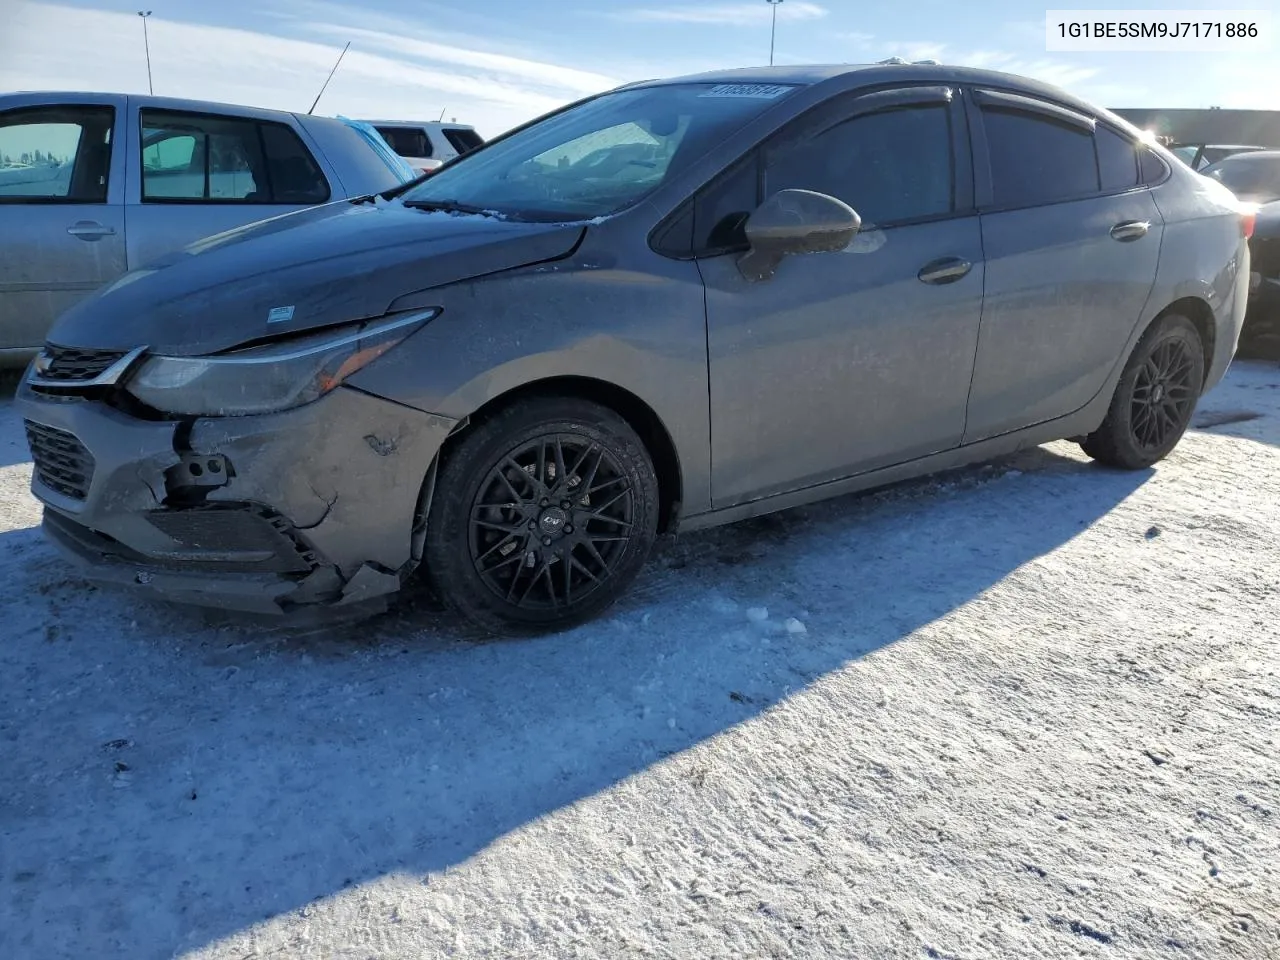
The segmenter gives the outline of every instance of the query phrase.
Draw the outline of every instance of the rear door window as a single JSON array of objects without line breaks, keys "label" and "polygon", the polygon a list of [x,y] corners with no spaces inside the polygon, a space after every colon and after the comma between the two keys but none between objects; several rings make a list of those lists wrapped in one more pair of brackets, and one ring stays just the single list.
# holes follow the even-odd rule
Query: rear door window
[{"label": "rear door window", "polygon": [[993,205],[997,207],[1017,207],[1041,205],[1097,193],[1100,184],[1093,135],[1089,130],[1035,112],[984,107],[982,111],[990,166]]},{"label": "rear door window", "polygon": [[0,113],[0,203],[107,203],[115,110],[111,106],[87,105],[26,108]]},{"label": "rear door window", "polygon": [[144,202],[307,204],[324,202],[330,195],[329,187],[314,159],[293,130],[284,124],[242,118],[145,110],[141,114],[142,198]]}]

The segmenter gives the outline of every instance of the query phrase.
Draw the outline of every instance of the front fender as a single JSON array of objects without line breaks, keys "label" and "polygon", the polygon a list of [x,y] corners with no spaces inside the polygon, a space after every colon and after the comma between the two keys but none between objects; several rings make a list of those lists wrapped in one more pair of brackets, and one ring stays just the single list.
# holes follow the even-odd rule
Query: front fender
[{"label": "front fender", "polygon": [[654,258],[652,268],[643,272],[573,263],[553,263],[428,292],[433,304],[443,307],[443,313],[404,343],[348,380],[352,386],[448,419],[460,420],[513,390],[556,377],[587,378],[624,389],[648,405],[668,430],[681,465],[683,509],[692,512],[710,508],[710,424],[705,316],[701,278],[695,264]]}]

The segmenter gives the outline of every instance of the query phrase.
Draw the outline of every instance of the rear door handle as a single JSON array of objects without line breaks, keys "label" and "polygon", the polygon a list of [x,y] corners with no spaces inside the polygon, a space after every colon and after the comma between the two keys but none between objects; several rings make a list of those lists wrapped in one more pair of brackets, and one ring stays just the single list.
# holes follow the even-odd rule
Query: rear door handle
[{"label": "rear door handle", "polygon": [[1113,226],[1110,231],[1110,236],[1114,239],[1123,242],[1131,241],[1142,238],[1148,233],[1150,226],[1149,221],[1134,221],[1121,222]]},{"label": "rear door handle", "polygon": [[78,221],[67,228],[67,233],[73,236],[86,241],[95,241],[107,236],[115,235],[115,229],[97,222],[84,220]]},{"label": "rear door handle", "polygon": [[949,257],[935,260],[928,263],[918,272],[918,279],[925,283],[936,285],[951,283],[962,279],[972,268],[972,262],[956,257]]}]

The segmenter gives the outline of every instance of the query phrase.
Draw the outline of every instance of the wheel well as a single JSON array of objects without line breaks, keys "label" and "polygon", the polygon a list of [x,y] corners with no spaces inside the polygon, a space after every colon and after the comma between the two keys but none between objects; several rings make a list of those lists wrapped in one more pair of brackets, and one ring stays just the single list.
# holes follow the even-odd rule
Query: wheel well
[{"label": "wheel well", "polygon": [[1207,378],[1213,359],[1216,341],[1216,324],[1212,310],[1205,301],[1197,297],[1185,297],[1170,304],[1156,317],[1153,323],[1169,314],[1178,314],[1186,317],[1195,326],[1200,338],[1205,357],[1204,372]]},{"label": "wheel well", "polygon": [[591,401],[606,407],[621,416],[639,435],[653,463],[658,480],[660,498],[659,533],[672,529],[681,501],[682,479],[679,461],[674,444],[664,424],[650,406],[630,391],[607,382],[587,377],[556,377],[525,384],[491,399],[459,423],[446,442],[442,455],[446,456],[459,435],[469,426],[515,403],[535,397],[573,397]]}]

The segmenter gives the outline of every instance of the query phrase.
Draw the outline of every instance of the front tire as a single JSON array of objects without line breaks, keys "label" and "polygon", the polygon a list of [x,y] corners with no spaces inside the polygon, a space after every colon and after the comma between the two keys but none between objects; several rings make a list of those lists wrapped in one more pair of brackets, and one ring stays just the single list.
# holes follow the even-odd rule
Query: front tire
[{"label": "front tire", "polygon": [[1100,427],[1081,442],[1084,452],[1104,465],[1133,470],[1147,468],[1167,456],[1177,444],[1190,424],[1204,381],[1204,349],[1197,330],[1189,319],[1171,313],[1155,323],[1141,338],[1122,373],[1105,420]]},{"label": "front tire", "polygon": [[570,398],[539,398],[520,402],[473,426],[443,459],[428,518],[424,558],[427,575],[442,601],[490,634],[528,634],[569,627],[595,616],[615,601],[642,568],[656,538],[660,492],[652,461],[640,437],[621,416],[598,404]]}]

